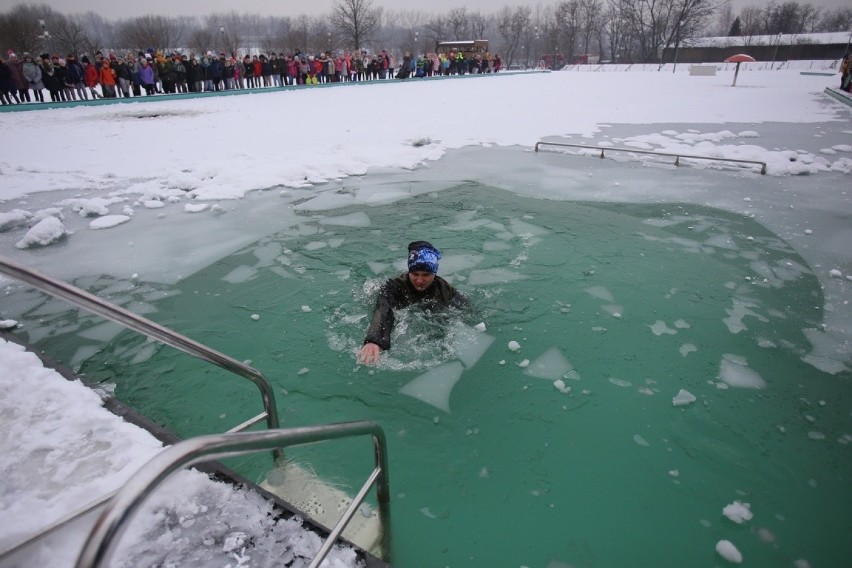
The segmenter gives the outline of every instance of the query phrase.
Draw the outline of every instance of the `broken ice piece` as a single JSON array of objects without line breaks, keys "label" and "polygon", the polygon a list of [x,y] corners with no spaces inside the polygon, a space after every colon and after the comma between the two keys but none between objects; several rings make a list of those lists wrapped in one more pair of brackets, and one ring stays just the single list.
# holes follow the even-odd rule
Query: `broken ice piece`
[{"label": "broken ice piece", "polygon": [[681,388],[678,393],[672,400],[673,406],[685,406],[690,404],[696,401],[696,397],[689,392]]}]

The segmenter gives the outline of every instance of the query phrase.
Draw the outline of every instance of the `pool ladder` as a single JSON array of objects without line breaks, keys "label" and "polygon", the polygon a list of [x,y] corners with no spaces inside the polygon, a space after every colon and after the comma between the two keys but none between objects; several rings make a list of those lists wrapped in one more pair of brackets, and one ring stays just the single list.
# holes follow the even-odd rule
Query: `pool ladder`
[{"label": "pool ladder", "polygon": [[[179,442],[169,447],[146,464],[117,491],[107,494],[46,527],[25,541],[0,552],[0,559],[74,521],[106,503],[91,532],[76,563],[77,568],[105,566],[117,539],[125,528],[126,522],[157,486],[178,470],[216,458],[231,457],[270,449],[277,464],[283,461],[283,447],[354,436],[370,435],[373,440],[375,467],[362,487],[333,528],[310,564],[311,568],[319,565],[349,523],[371,489],[375,484],[382,528],[387,528],[389,492],[386,438],[381,427],[370,421],[337,423],[314,426],[280,429],[273,389],[267,378],[258,370],[101,298],[4,257],[0,255],[0,272],[27,283],[37,289],[191,355],[214,364],[255,384],[260,389],[265,411],[221,434],[201,436]],[[265,419],[268,430],[260,432],[242,432]],[[388,534],[382,534],[367,546],[385,546],[379,540],[386,542]],[[280,497],[285,497],[268,484],[266,488]]]}]

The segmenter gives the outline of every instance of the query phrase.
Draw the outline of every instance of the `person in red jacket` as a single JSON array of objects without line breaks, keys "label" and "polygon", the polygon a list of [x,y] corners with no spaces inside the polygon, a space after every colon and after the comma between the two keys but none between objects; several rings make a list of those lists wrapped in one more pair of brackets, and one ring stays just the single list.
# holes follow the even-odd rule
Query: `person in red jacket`
[{"label": "person in red jacket", "polygon": [[84,80],[85,84],[90,90],[93,99],[103,98],[101,94],[95,88],[98,84],[98,78],[99,72],[95,65],[91,63],[87,56],[82,56],[81,61],[84,68]]},{"label": "person in red jacket", "polygon": [[98,75],[98,80],[102,87],[104,98],[116,98],[116,71],[110,67],[110,60],[104,59]]}]

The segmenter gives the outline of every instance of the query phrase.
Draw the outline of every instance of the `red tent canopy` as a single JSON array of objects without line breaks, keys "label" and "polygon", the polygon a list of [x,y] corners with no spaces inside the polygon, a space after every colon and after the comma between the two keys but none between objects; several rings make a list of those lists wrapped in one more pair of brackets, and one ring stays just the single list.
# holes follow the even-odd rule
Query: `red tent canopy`
[{"label": "red tent canopy", "polygon": [[723,61],[728,63],[733,62],[737,63],[746,62],[757,62],[754,58],[749,55],[745,54],[738,54],[728,57]]}]

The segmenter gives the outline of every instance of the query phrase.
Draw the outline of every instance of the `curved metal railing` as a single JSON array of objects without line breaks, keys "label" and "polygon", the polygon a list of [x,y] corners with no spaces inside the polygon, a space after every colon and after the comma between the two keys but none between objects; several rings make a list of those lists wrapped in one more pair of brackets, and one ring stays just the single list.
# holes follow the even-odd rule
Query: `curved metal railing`
[{"label": "curved metal railing", "polygon": [[269,429],[279,428],[279,422],[273,389],[267,378],[259,371],[230,357],[119,306],[115,305],[92,294],[25,266],[0,255],[0,272],[22,281],[41,291],[66,301],[73,305],[115,322],[127,328],[157,340],[198,358],[214,364],[228,371],[251,381],[259,388],[263,400],[264,412],[233,428],[229,432],[241,431],[265,419]]},{"label": "curved metal railing", "polygon": [[129,520],[155,488],[180,469],[215,458],[228,457],[284,447],[352,436],[370,435],[373,439],[375,466],[368,479],[315,555],[309,567],[314,568],[320,565],[375,483],[381,517],[387,518],[387,505],[390,500],[386,438],[380,426],[368,420],[261,432],[247,432],[202,436],[183,441],[169,447],[141,468],[118,492],[108,503],[96,522],[76,562],[76,568],[94,568],[108,564],[111,555]]},{"label": "curved metal railing", "polygon": [[606,151],[626,152],[631,153],[673,157],[675,158],[674,166],[679,166],[680,158],[752,164],[761,166],[760,173],[766,175],[767,163],[759,161],[705,156],[691,155],[679,153],[670,153],[627,148],[609,147],[604,147],[592,145],[575,144],[554,142],[539,141],[535,144],[534,151],[538,153],[540,145],[548,145],[564,147],[572,147],[600,151],[600,158],[603,159]]}]

